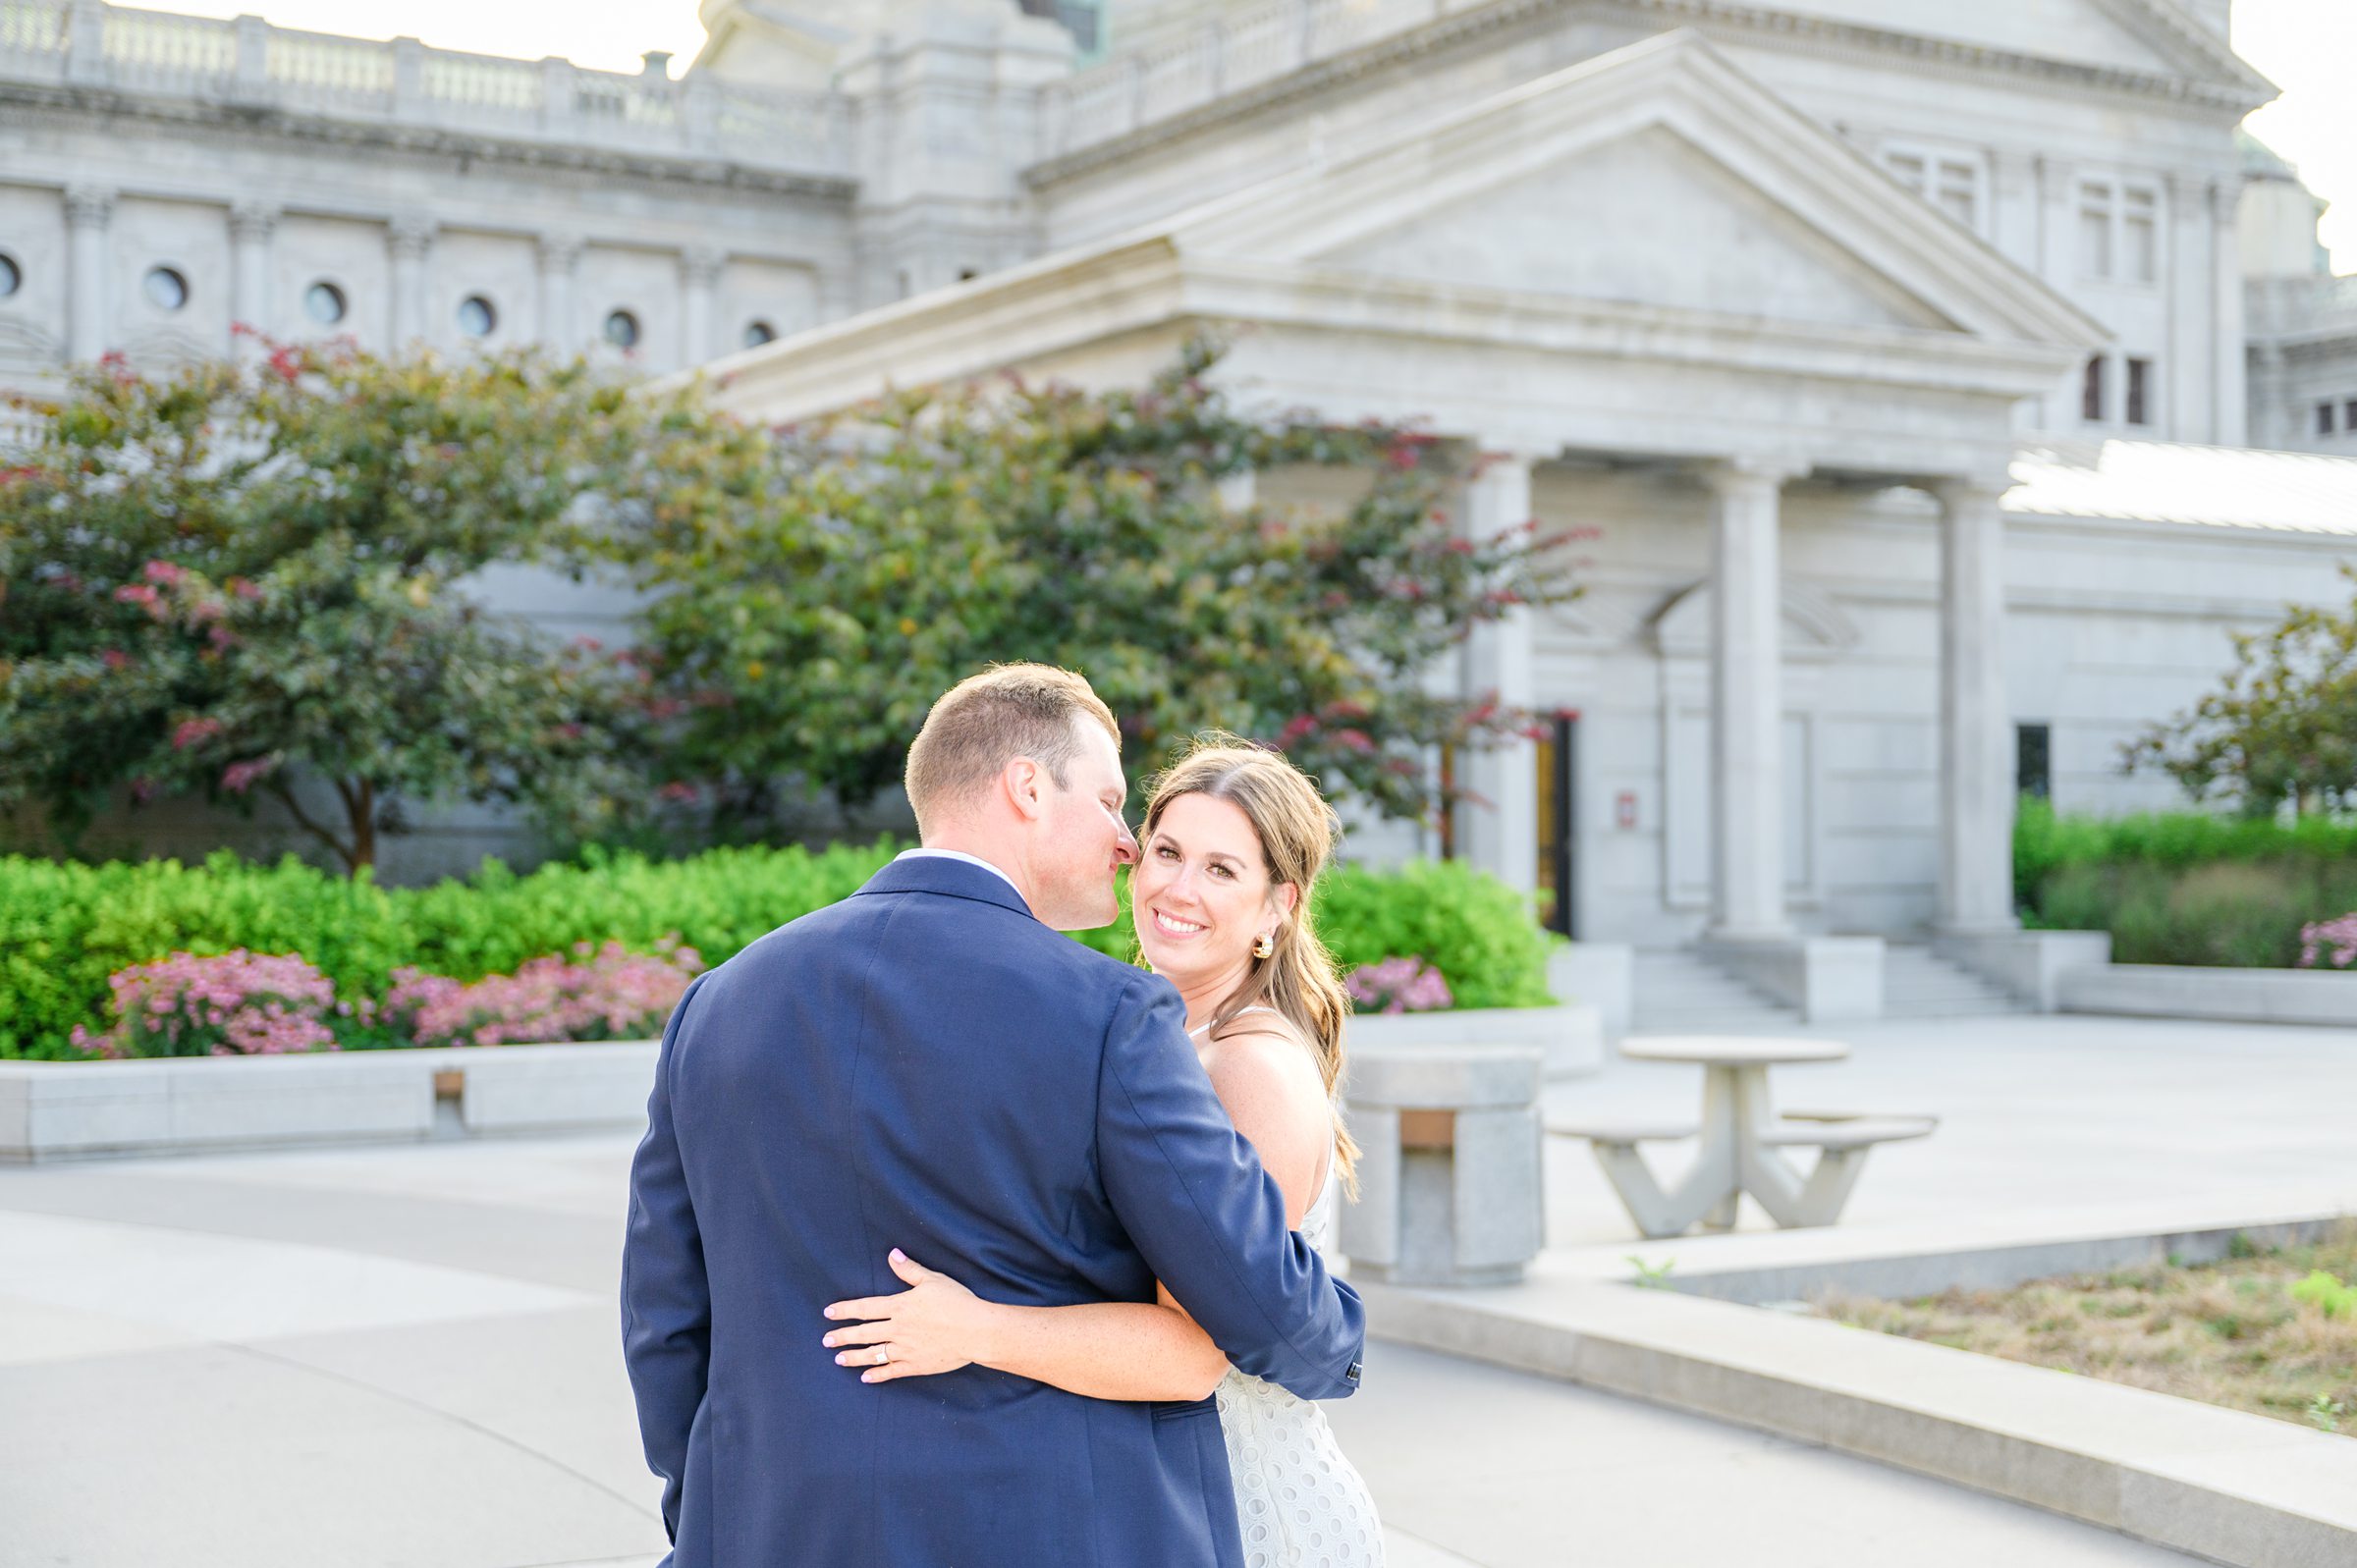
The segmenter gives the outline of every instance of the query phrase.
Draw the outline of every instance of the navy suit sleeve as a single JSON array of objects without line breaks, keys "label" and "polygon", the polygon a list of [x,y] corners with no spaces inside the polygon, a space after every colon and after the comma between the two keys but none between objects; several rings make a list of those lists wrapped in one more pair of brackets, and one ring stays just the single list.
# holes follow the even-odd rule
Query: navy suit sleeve
[{"label": "navy suit sleeve", "polygon": [[1236,1367],[1309,1399],[1343,1398],[1356,1389],[1364,1339],[1363,1308],[1348,1284],[1330,1275],[1317,1252],[1288,1224],[1284,1195],[1222,1108],[1183,1030],[1184,1010],[1169,986],[1141,975],[1126,984],[1109,1029],[1100,1071],[1097,1137],[1102,1181],[1119,1217],[1157,1276]]},{"label": "navy suit sleeve", "polygon": [[624,1347],[648,1467],[664,1481],[661,1515],[675,1541],[691,1428],[706,1393],[710,1356],[711,1300],[702,1245],[673,1121],[670,1090],[673,1061],[682,1023],[702,980],[699,976],[675,1009],[664,1035],[648,1108],[648,1129],[633,1159],[622,1276]]}]

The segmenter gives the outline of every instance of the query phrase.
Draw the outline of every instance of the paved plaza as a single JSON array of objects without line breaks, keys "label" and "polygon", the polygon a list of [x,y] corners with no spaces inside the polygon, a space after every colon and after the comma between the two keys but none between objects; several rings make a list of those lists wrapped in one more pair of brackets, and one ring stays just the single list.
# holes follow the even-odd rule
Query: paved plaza
[{"label": "paved plaza", "polygon": [[[603,1136],[0,1169],[0,1568],[506,1568],[652,1563],[663,1546],[618,1354],[615,1280],[630,1136]],[[1391,1527],[1394,1565],[1667,1565],[1737,1559],[1775,1568],[2157,1565],[2190,1560],[2087,1526],[1824,1450],[1561,1383],[1395,1346],[1376,1346],[1362,1394],[1331,1408]],[[1794,1077],[1792,1100],[1942,1114],[1936,1138],[1878,1154],[1851,1211],[1861,1223],[1931,1222],[2023,1207],[2276,1196],[2319,1187],[2346,1158],[2346,1108],[2357,1096],[2357,1034],[2076,1019],[1999,1018],[1851,1028],[1855,1061]],[[1566,1248],[1625,1242],[1630,1232],[1582,1147],[1558,1143],[1550,1153],[1551,1234]],[[1695,1091],[1691,1075],[1617,1063],[1601,1077],[1550,1090],[1560,1111],[1670,1111]]]}]

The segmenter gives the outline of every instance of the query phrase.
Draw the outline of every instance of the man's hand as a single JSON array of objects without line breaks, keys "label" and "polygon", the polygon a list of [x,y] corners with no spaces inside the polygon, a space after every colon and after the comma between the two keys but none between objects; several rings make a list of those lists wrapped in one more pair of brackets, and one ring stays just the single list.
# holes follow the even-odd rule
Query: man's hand
[{"label": "man's hand", "polygon": [[987,1359],[997,1309],[947,1275],[928,1271],[895,1248],[887,1260],[895,1274],[911,1288],[895,1294],[842,1301],[828,1306],[823,1315],[834,1320],[864,1320],[830,1331],[821,1341],[828,1347],[842,1347],[836,1357],[837,1365],[860,1368],[862,1382],[884,1382],[906,1377],[939,1375]]}]

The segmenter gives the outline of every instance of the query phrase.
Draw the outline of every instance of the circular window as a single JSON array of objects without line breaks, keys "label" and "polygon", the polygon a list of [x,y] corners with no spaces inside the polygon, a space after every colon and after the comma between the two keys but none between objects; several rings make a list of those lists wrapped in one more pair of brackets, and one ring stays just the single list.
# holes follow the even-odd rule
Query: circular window
[{"label": "circular window", "polygon": [[183,274],[171,267],[159,266],[148,270],[143,281],[144,293],[149,301],[162,310],[177,311],[185,306],[190,297],[189,285]]},{"label": "circular window", "polygon": [[14,258],[0,252],[0,298],[15,295],[22,286],[22,273]]},{"label": "circular window", "polygon": [[608,315],[604,323],[604,335],[608,343],[625,350],[633,349],[639,341],[640,329],[638,321],[630,311],[618,309]]},{"label": "circular window", "polygon": [[480,296],[470,296],[460,303],[457,315],[458,325],[463,333],[471,338],[481,339],[489,337],[497,327],[497,312],[490,300]]},{"label": "circular window", "polygon": [[304,296],[304,311],[313,321],[322,325],[333,325],[344,320],[348,310],[348,303],[344,293],[332,283],[321,281],[310,285]]},{"label": "circular window", "polygon": [[756,319],[746,324],[741,337],[742,346],[747,349],[755,349],[775,341],[777,334],[773,326],[765,320]]}]

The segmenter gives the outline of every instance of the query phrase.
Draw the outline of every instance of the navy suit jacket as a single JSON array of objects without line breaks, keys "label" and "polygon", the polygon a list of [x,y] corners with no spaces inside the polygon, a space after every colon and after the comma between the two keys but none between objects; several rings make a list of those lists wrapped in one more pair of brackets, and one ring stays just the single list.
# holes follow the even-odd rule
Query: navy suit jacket
[{"label": "navy suit jacket", "polygon": [[944,857],[896,860],[853,896],[771,933],[690,986],[666,1028],[645,1136],[634,1159],[623,1276],[625,1353],[677,1568],[1143,1568],[1242,1563],[1234,1501],[1214,1402],[1125,1403],[1089,1399],[984,1367],[868,1385],[821,1345],[828,1302],[904,1289],[886,1264],[893,1246],[997,1302],[1026,1305],[1151,1300],[1159,1277],[1236,1366],[1311,1399],[1346,1396],[1358,1382],[1364,1320],[1357,1297],[1288,1225],[1282,1193],[1221,1108],[1183,1031],[1183,1006],[1168,982],[1089,950],[1035,920],[1012,887],[990,871]]}]

